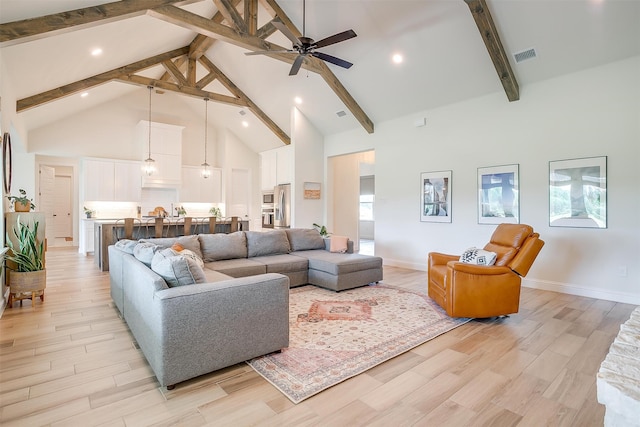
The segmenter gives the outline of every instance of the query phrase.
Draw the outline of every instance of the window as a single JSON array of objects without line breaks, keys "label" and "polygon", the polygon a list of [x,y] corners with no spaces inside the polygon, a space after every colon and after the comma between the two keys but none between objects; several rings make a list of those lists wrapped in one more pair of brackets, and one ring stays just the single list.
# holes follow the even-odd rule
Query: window
[{"label": "window", "polygon": [[374,199],[374,195],[360,195],[360,204],[359,213],[360,211],[359,219],[367,221],[374,221],[373,211]]}]

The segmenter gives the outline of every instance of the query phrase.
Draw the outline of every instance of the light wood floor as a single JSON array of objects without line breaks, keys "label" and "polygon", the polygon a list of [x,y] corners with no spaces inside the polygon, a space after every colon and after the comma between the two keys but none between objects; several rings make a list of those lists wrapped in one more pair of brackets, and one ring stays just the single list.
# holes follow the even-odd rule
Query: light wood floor
[{"label": "light wood floor", "polygon": [[[602,426],[605,408],[596,401],[595,375],[616,334],[635,306],[523,288],[520,313],[507,318],[471,322],[294,406],[290,401],[244,363],[180,384],[172,392],[160,387],[109,297],[109,274],[98,271],[91,257],[80,256],[72,247],[48,250],[48,282],[45,303],[25,301],[23,306],[6,309],[0,321],[0,423],[4,426],[20,425],[83,426],[95,425],[116,426],[164,425],[268,426],[391,426]],[[384,282],[426,292],[426,272],[386,267]]]}]

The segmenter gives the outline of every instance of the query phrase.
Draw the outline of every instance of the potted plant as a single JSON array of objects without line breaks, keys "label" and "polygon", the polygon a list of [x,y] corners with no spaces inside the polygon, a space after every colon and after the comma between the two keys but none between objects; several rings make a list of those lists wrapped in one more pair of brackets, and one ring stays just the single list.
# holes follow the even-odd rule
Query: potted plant
[{"label": "potted plant", "polygon": [[325,238],[329,237],[330,233],[329,233],[324,225],[320,225],[315,223],[313,223],[313,227],[317,229],[322,237]]},{"label": "potted plant", "polygon": [[6,238],[7,245],[10,250],[7,255],[9,295],[8,305],[11,306],[14,299],[32,298],[39,294],[41,301],[44,301],[44,290],[46,286],[46,273],[44,261],[44,241],[38,241],[37,237],[39,222],[35,221],[31,227],[21,222],[18,216],[16,225],[13,229],[14,239],[11,239],[8,232]]},{"label": "potted plant", "polygon": [[180,206],[175,208],[176,211],[178,216],[185,216],[188,214],[183,206]]},{"label": "potted plant", "polygon": [[95,211],[90,209],[86,207],[83,207],[83,209],[87,219],[93,218],[92,217],[95,212]]},{"label": "potted plant", "polygon": [[11,206],[14,208],[15,212],[28,212],[35,209],[35,205],[32,199],[28,198],[24,189],[19,189],[20,196],[9,195],[7,198],[11,202]]},{"label": "potted plant", "polygon": [[213,216],[217,218],[221,218],[221,210],[217,207],[211,207],[209,211],[209,213]]}]

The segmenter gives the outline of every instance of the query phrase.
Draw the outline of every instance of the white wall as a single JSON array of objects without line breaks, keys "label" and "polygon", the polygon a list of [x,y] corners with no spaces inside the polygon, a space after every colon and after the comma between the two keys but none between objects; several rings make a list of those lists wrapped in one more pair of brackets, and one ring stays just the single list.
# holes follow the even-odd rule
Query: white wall
[{"label": "white wall", "polygon": [[323,220],[324,201],[326,190],[321,184],[321,199],[304,199],[304,182],[315,182],[322,183],[324,179],[324,138],[313,125],[297,108],[293,107],[292,112],[292,143],[294,151],[294,179],[292,183],[292,199],[294,205],[292,211],[292,227],[311,228],[313,223],[322,224]]},{"label": "white wall", "polygon": [[[478,167],[520,164],[521,222],[532,225],[547,242],[524,283],[529,286],[594,297],[640,304],[640,167],[640,81],[640,56],[540,83],[521,86],[521,101],[508,103],[503,92],[376,124],[376,133],[369,135],[358,129],[326,138],[325,153],[327,157],[372,149],[376,150],[376,212],[375,233],[376,253],[384,258],[386,264],[426,270],[426,258],[429,251],[459,253],[468,247],[485,244],[496,226],[478,225],[476,211],[476,176]],[[548,161],[594,156],[608,156],[608,229],[557,228],[548,226]],[[419,206],[420,198],[419,183],[420,172],[452,170],[452,223],[420,223]],[[427,126],[416,128],[413,124],[417,117],[427,117]],[[623,267],[627,269],[626,277],[618,273]]]}]

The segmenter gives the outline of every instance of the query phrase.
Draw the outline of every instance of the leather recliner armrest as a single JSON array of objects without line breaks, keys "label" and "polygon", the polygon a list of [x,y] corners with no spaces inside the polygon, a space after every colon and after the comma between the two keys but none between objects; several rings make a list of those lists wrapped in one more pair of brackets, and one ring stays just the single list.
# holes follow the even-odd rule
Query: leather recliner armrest
[{"label": "leather recliner armrest", "polygon": [[460,256],[456,255],[452,255],[435,252],[430,252],[428,255],[428,261],[430,266],[437,265],[445,265],[451,261],[459,261]]}]

